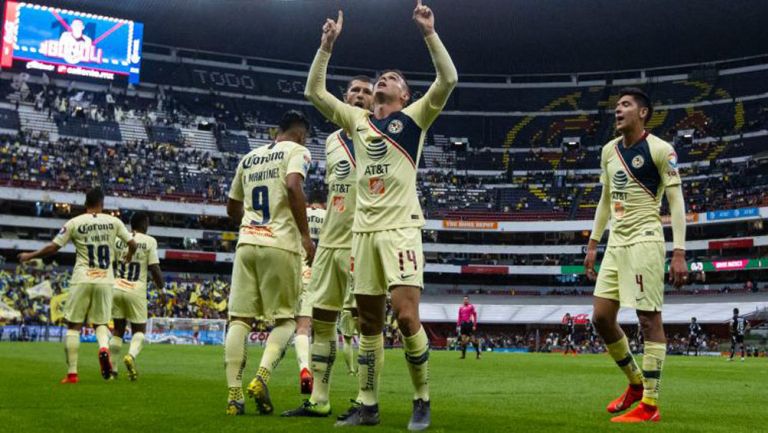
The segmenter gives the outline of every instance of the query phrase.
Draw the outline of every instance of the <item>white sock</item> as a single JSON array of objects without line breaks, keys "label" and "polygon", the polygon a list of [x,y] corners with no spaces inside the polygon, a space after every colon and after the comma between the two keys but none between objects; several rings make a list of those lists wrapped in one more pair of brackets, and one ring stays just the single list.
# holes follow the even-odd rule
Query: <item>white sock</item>
[{"label": "white sock", "polygon": [[65,349],[68,368],[68,374],[77,374],[78,353],[80,342],[80,334],[79,330],[73,330],[69,329],[66,333],[65,342]]},{"label": "white sock", "polygon": [[[231,322],[226,336],[225,347],[225,369],[227,382],[230,389],[230,400],[242,401],[242,375],[247,362],[246,340],[251,328],[248,324],[237,320]],[[239,393],[235,390],[240,389]]]},{"label": "white sock", "polygon": [[135,359],[139,354],[141,350],[144,339],[144,333],[140,332],[133,334],[130,345],[129,350],[129,354]]},{"label": "white sock", "polygon": [[294,338],[294,344],[299,370],[302,371],[309,368],[310,346],[309,336],[301,334],[296,334]]},{"label": "white sock", "polygon": [[112,371],[117,373],[118,369],[119,362],[115,361],[119,358],[123,342],[122,337],[112,336],[109,342],[109,348],[112,361]]},{"label": "white sock", "polygon": [[100,349],[104,348],[108,349],[109,345],[110,333],[108,327],[105,325],[97,325],[95,332],[97,341]]}]

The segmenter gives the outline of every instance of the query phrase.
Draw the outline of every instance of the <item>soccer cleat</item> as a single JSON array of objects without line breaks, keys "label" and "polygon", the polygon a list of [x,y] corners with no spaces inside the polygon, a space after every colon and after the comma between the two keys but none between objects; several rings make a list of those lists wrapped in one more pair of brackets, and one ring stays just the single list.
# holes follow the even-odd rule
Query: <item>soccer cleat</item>
[{"label": "soccer cleat", "polygon": [[742,362],[746,360],[745,359],[744,357],[741,357],[741,360]]},{"label": "soccer cleat", "polygon": [[358,374],[358,372],[354,370],[349,370],[348,373],[349,376],[357,376]]},{"label": "soccer cleat", "polygon": [[98,354],[99,361],[101,374],[104,379],[108,381],[111,377],[112,370],[109,350],[106,348],[100,348]]},{"label": "soccer cleat", "polygon": [[271,414],[274,410],[269,393],[268,388],[262,377],[258,376],[252,380],[247,388],[248,395],[254,399],[260,414]]},{"label": "soccer cleat", "polygon": [[111,376],[109,380],[113,381],[118,379],[118,372],[116,371],[111,371]]},{"label": "soccer cleat", "polygon": [[352,399],[352,405],[347,412],[338,416],[335,425],[336,427],[357,426],[363,425],[370,426],[380,424],[378,404],[370,406],[363,405],[363,404]]},{"label": "soccer cleat", "polygon": [[431,415],[430,402],[422,399],[413,400],[413,412],[407,427],[409,431],[422,431],[429,427],[431,422]]},{"label": "soccer cleat", "polygon": [[69,373],[69,374],[59,382],[62,384],[75,384],[79,382],[79,378],[77,373]]},{"label": "soccer cleat", "polygon": [[310,402],[307,398],[298,408],[286,411],[281,414],[281,417],[328,417],[331,413],[331,407],[329,403],[322,405]]},{"label": "soccer cleat", "polygon": [[135,359],[132,355],[128,354],[122,359],[127,369],[128,373],[128,377],[130,381],[136,381],[138,376],[138,372],[136,366]]},{"label": "soccer cleat", "polygon": [[234,416],[241,415],[245,415],[245,403],[234,400],[229,400],[226,410],[226,415]]},{"label": "soccer cleat", "polygon": [[642,399],[643,391],[642,385],[630,385],[621,396],[609,403],[606,409],[610,413],[617,413],[628,409],[636,402]]},{"label": "soccer cleat", "polygon": [[300,371],[300,390],[301,394],[306,394],[308,395],[312,393],[313,385],[313,376],[310,370],[305,368]]},{"label": "soccer cleat", "polygon": [[641,402],[635,409],[625,414],[611,418],[611,421],[618,423],[630,423],[653,422],[657,422],[661,420],[660,416],[660,412],[657,406],[652,406]]}]

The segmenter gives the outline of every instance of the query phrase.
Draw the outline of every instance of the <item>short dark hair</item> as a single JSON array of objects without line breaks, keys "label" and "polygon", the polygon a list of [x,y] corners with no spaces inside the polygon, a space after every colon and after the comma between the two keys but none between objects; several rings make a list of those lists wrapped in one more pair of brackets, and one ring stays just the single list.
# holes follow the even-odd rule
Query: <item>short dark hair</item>
[{"label": "short dark hair", "polygon": [[739,309],[738,308],[734,308],[733,311],[734,314],[738,314],[739,313]]},{"label": "short dark hair", "polygon": [[373,84],[373,80],[370,76],[364,75],[356,75],[349,80],[346,87],[346,91],[348,91],[354,81],[359,81],[363,82],[367,84]]},{"label": "short dark hair", "polygon": [[290,110],[284,113],[278,125],[281,132],[284,132],[298,125],[303,126],[308,132],[310,129],[310,125],[309,121],[305,115],[301,112],[297,110]]},{"label": "short dark hair", "polygon": [[86,208],[90,208],[95,207],[103,203],[105,197],[103,191],[100,187],[95,187],[90,190],[86,193],[86,197],[85,204]]},{"label": "short dark hair", "polygon": [[412,96],[411,90],[407,80],[404,74],[401,70],[397,69],[385,69],[378,74],[376,78],[376,82],[383,75],[390,72],[394,73],[400,76],[403,81],[405,84],[406,89],[408,92],[409,96]]},{"label": "short dark hair", "polygon": [[130,222],[131,228],[134,230],[138,229],[141,230],[147,230],[149,223],[149,217],[146,213],[142,212],[135,212],[132,216]]},{"label": "short dark hair", "polygon": [[644,107],[648,109],[648,112],[643,121],[647,123],[651,118],[653,114],[653,106],[649,96],[641,89],[636,87],[627,87],[620,89],[618,99],[628,95],[633,97],[633,98],[640,107]]}]

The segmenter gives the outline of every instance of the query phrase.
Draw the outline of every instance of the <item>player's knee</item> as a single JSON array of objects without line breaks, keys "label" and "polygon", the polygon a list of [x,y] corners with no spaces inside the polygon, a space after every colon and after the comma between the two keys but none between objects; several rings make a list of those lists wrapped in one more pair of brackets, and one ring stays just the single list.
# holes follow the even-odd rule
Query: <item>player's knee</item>
[{"label": "player's knee", "polygon": [[417,331],[420,325],[420,321],[419,319],[418,312],[411,309],[404,309],[396,312],[396,318],[398,325],[402,332],[408,332],[409,334],[413,334],[413,331]]},{"label": "player's knee", "polygon": [[592,322],[601,334],[605,333],[605,330],[611,329],[611,328],[616,326],[616,318],[612,317],[608,315],[595,312],[592,318]]},{"label": "player's knee", "polygon": [[658,321],[655,316],[643,315],[638,315],[639,324],[644,335],[648,336],[658,330],[659,325]]}]

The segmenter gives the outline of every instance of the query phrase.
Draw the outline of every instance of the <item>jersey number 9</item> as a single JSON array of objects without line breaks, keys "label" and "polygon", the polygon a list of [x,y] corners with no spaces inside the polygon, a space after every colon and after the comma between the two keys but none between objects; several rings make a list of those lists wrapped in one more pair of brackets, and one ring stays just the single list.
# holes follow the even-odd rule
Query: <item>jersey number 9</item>
[{"label": "jersey number 9", "polygon": [[258,186],[253,188],[252,193],[252,207],[255,212],[260,212],[262,216],[262,222],[253,221],[252,224],[260,225],[264,225],[268,224],[271,218],[269,206],[269,192],[267,186]]}]

